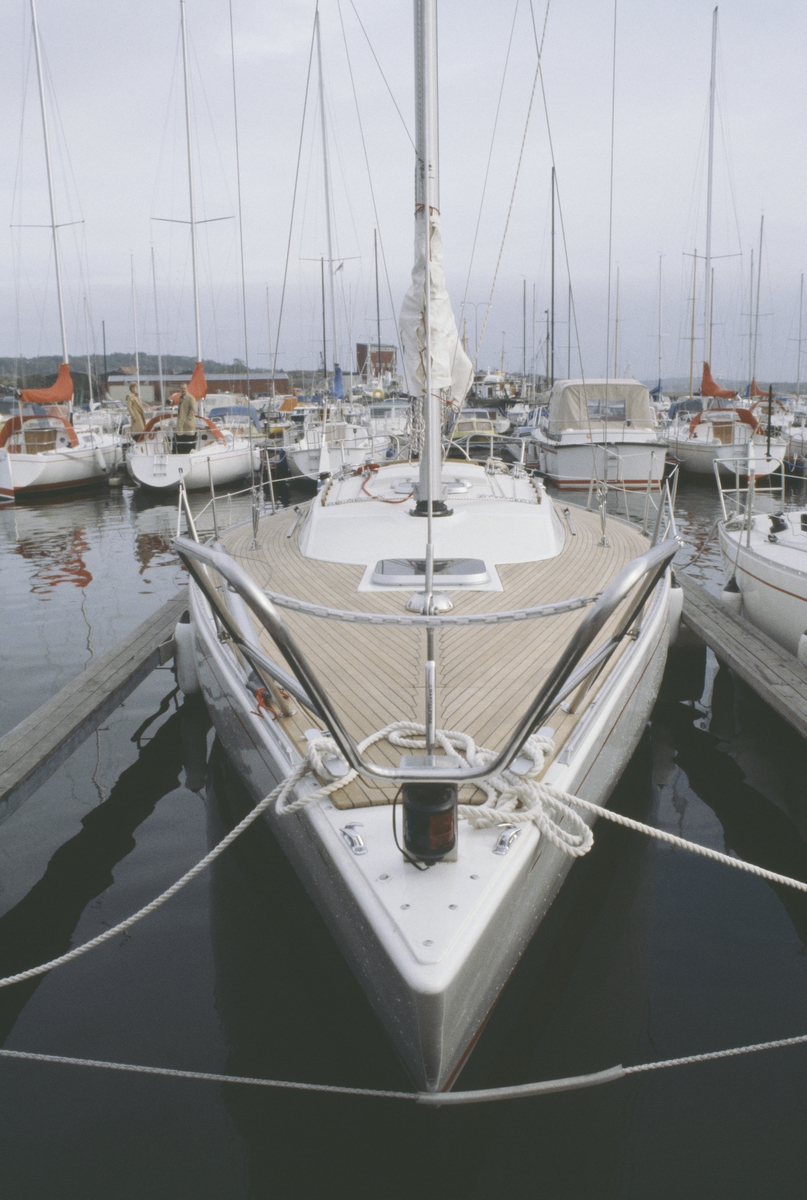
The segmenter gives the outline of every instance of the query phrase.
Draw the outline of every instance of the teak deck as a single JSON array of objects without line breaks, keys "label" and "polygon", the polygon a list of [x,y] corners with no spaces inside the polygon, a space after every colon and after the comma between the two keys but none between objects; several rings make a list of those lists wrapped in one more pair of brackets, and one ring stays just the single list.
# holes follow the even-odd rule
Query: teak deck
[{"label": "teak deck", "polygon": [[794,727],[803,737],[807,737],[807,667],[764,633],[742,618],[730,613],[719,600],[686,576],[678,576],[684,592],[683,622],[711,648],[719,659],[723,661],[771,707]]},{"label": "teak deck", "polygon": [[[436,635],[438,727],[470,734],[478,746],[500,749],[588,609],[582,608],[559,615],[523,621],[440,629]],[[359,741],[395,720],[425,721],[425,630],[351,624],[307,616],[283,608],[282,615],[299,641],[351,734]],[[484,613],[524,608],[599,592],[627,563],[648,549],[648,541],[638,530],[610,518],[607,527],[608,547],[601,546],[600,514],[574,510],[575,537],[565,528],[566,544],[558,557],[535,563],[497,566],[503,592],[450,591],[456,613]],[[287,511],[261,520],[255,548],[251,523],[232,530],[222,538],[225,550],[250,573],[259,585],[278,593],[344,610],[403,614],[410,591],[357,592],[366,567],[328,563],[304,558],[296,545],[300,526],[288,537],[297,514]],[[392,791],[357,781],[333,796],[339,808],[391,802]],[[302,710],[283,724],[300,748],[304,743],[304,731],[319,722]],[[558,710],[551,721],[558,750],[577,719]],[[370,752],[376,760],[397,765],[401,751],[381,741]],[[278,658],[277,649],[262,628],[259,633],[268,655]]]}]

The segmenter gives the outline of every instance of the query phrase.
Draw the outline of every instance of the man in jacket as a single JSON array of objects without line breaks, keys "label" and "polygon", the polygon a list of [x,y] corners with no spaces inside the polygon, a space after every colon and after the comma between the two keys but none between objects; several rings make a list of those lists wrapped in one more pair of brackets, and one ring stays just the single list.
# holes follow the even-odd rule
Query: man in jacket
[{"label": "man in jacket", "polygon": [[182,382],[178,401],[176,430],[177,436],[177,454],[189,454],[196,445],[196,423],[197,405],[195,397],[190,393],[186,384]]},{"label": "man in jacket", "polygon": [[137,383],[132,383],[129,388],[129,391],[126,397],[126,405],[130,421],[130,427],[132,434],[140,433],[144,430],[146,422],[145,411],[139,393]]}]

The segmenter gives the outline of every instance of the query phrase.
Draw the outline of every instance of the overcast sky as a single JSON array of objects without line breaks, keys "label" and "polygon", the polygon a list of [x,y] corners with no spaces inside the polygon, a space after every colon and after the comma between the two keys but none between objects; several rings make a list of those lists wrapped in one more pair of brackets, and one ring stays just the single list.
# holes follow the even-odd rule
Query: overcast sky
[{"label": "overcast sky", "polygon": [[[193,354],[187,187],[178,0],[37,0],[47,69],[58,221],[82,221],[61,231],[70,353],[85,353],[84,297],[93,351],[100,353],[102,319],[110,352],[135,346],[129,263],[134,260],[139,348],[154,353],[158,327],[163,353]],[[544,313],[549,304],[550,149],[540,85],[535,93],[517,189],[513,192],[537,58],[528,0],[440,0],[441,201],[449,287],[458,321],[467,316],[469,341],[483,334],[479,366],[499,365],[503,342],[507,369],[522,369],[522,285],[527,289],[527,364],[543,353]],[[657,375],[659,255],[663,255],[662,373],[688,375],[693,251],[703,253],[705,237],[706,143],[712,4],[701,0],[618,0],[616,70],[610,358],[613,370],[616,273],[619,268],[618,372],[650,379]],[[807,8],[787,0],[728,0],[720,6],[712,251],[715,256],[713,367],[717,377],[745,378],[749,365],[750,254],[765,215],[756,375],[762,381],[796,378],[800,275],[806,265]],[[412,258],[413,130],[412,6],[409,0],[320,0],[336,246],[339,357],[349,369],[353,342],[376,336],[373,231],[380,231],[382,339],[391,341]],[[607,306],[613,0],[550,0],[542,68],[562,213],[556,240],[556,375],[566,375],[568,279],[573,289],[583,367],[589,377],[605,372]],[[279,313],[314,13],[314,0],[233,0],[250,363],[267,367]],[[228,0],[187,0],[195,126],[194,151],[199,228],[203,354],[223,360],[244,356],[236,221],[237,199]],[[7,226],[37,226],[49,220],[28,0],[4,0],[0,13],[5,72],[0,198]],[[326,254],[321,143],[314,74],[304,131],[277,366],[314,368],[321,355],[320,258]],[[0,253],[0,354],[60,353],[49,230],[8,227]],[[696,377],[702,355],[704,278],[702,265],[696,281]],[[540,36],[547,0],[532,0]],[[155,316],[150,247],[154,246],[158,321]],[[500,254],[492,307],[485,313]],[[580,369],[572,334],[572,374]]]}]

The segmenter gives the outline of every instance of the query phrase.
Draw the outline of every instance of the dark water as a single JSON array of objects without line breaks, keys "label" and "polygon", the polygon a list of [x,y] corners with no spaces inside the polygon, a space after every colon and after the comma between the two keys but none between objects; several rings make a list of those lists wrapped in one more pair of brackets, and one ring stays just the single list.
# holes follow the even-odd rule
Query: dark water
[{"label": "dark water", "polygon": [[[464,1197],[803,1197],[807,1050],[799,1048],[635,1077],[587,1091],[462,1110],[427,1112],[402,1103],[323,1097],[0,1060],[0,1196],[18,1198]],[[592,853],[577,865],[499,1004],[462,1078],[462,1087],[524,1082],[807,1033],[807,899],[602,823]],[[405,1089],[407,1082],[372,1013],[289,867],[264,828],[254,829],[186,890],[128,934],[40,980],[0,991],[0,1037],[9,1048],[228,1073]],[[205,853],[247,803],[198,703],[180,700],[170,668],[156,670],[63,768],[0,827],[0,975],[26,968],[91,938],[153,897]],[[172,507],[145,503],[126,488],[122,494],[0,513],[4,606],[2,730],[9,728],[175,592],[180,573],[167,545],[176,518]],[[680,654],[669,671],[652,723],[613,800],[619,810],[782,872],[807,878],[807,758],[804,742],[714,662]],[[689,561],[718,516],[712,488],[691,486],[680,494]],[[713,537],[689,570],[716,581],[720,567]]]}]

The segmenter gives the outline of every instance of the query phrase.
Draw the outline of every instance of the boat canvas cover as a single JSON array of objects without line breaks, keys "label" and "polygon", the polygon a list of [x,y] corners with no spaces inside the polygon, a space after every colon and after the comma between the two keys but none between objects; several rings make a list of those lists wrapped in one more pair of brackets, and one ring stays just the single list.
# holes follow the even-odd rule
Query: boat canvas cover
[{"label": "boat canvas cover", "polygon": [[656,422],[647,386],[634,379],[561,380],[554,384],[549,401],[548,421],[551,433],[566,430],[588,430],[593,426],[602,427],[606,424],[629,424],[633,428],[654,430]]},{"label": "boat canvas cover", "polygon": [[73,387],[70,369],[68,363],[62,363],[59,368],[56,380],[50,387],[39,389],[23,389],[21,395],[23,402],[33,404],[62,404],[69,403],[73,395]]},{"label": "boat canvas cover", "polygon": [[[461,345],[446,285],[439,214],[433,209],[430,222],[430,314],[431,336],[431,381],[433,390],[450,392],[450,400],[459,407],[463,404],[474,377],[473,365]],[[426,222],[421,215],[416,221],[415,254],[411,285],[403,300],[399,320],[402,341],[405,387],[414,396],[424,396],[426,387],[425,352],[426,345],[424,313],[426,262]]]}]

